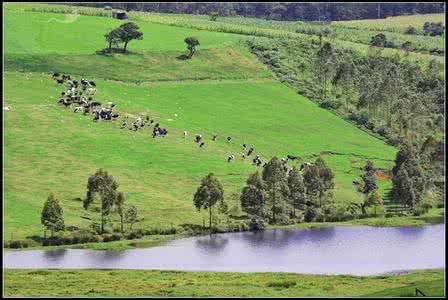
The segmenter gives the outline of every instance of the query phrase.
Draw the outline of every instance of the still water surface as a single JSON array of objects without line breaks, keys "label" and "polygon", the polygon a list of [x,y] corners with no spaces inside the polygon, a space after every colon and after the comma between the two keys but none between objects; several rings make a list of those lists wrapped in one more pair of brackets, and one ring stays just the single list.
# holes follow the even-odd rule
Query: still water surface
[{"label": "still water surface", "polygon": [[16,251],[6,251],[3,255],[3,268],[64,268],[87,269],[93,268],[110,269],[148,269],[202,271],[265,272],[290,272],[301,273],[370,275],[394,271],[433,268],[445,268],[445,233],[444,224],[437,225],[416,227],[395,227],[341,226],[322,228],[271,230],[256,232],[230,233],[190,238],[170,241],[166,245],[152,248],[117,251],[102,251],[81,249]]}]

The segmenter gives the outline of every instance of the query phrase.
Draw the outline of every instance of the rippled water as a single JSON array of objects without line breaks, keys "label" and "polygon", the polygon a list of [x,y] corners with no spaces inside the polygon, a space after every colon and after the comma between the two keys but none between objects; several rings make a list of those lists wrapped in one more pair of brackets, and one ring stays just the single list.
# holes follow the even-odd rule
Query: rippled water
[{"label": "rippled water", "polygon": [[327,274],[344,274],[367,275],[403,270],[433,268],[443,268],[445,264],[445,233],[444,224],[418,227],[396,227],[340,226],[325,228],[274,230],[259,232],[228,233],[202,237],[196,237],[171,241],[167,245],[151,248],[114,251],[78,250],[73,249],[59,250],[5,251],[3,255],[3,268],[73,268],[88,269],[92,268],[115,269],[151,269],[205,271],[262,272],[285,272]]}]

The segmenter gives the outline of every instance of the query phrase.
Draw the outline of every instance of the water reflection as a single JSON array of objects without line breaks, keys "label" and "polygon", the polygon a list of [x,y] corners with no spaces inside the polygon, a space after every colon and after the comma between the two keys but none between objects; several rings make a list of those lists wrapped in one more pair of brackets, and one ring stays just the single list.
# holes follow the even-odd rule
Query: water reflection
[{"label": "water reflection", "polygon": [[49,260],[50,261],[55,262],[62,261],[67,252],[67,249],[56,249],[58,250],[54,250],[42,251],[43,253],[44,258]]},{"label": "water reflection", "polygon": [[367,275],[407,269],[443,268],[445,264],[445,230],[443,225],[419,227],[394,228],[359,226],[354,227],[342,226],[323,228],[276,230],[268,230],[261,232],[244,232],[212,235],[171,241],[163,246],[144,249],[136,249],[121,251],[77,250],[73,249],[45,251],[40,250],[28,251],[5,251],[3,255],[3,268],[102,268],[212,271],[257,272],[288,272],[326,274],[344,274]]},{"label": "water reflection", "polygon": [[196,248],[200,250],[203,253],[210,255],[216,254],[224,250],[224,249],[227,245],[229,241],[230,240],[226,237],[222,235],[214,235],[204,238],[200,238],[196,240],[195,244]]}]

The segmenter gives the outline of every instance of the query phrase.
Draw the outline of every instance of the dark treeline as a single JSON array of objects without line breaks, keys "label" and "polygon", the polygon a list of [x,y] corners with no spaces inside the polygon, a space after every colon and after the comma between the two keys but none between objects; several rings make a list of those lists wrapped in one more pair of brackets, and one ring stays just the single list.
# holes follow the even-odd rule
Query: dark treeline
[{"label": "dark treeline", "polygon": [[73,5],[100,7],[108,6],[118,9],[123,9],[129,11],[143,11],[165,13],[198,14],[205,15],[216,13],[221,16],[240,16],[292,21],[296,20],[313,21],[331,21],[361,19],[384,18],[390,16],[395,16],[411,14],[438,13],[444,13],[444,3],[328,3],[324,2],[320,3],[285,3],[281,2],[265,3],[188,3],[181,2],[153,3],[114,3],[110,2],[80,3],[69,3]]}]

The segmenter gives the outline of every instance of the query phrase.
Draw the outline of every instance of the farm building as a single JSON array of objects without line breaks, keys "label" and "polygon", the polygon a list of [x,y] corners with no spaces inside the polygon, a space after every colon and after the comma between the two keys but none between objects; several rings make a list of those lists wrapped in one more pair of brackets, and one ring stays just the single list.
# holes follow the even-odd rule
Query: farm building
[{"label": "farm building", "polygon": [[112,16],[113,18],[122,19],[128,19],[128,17],[127,12],[123,11],[113,10],[112,12]]}]

